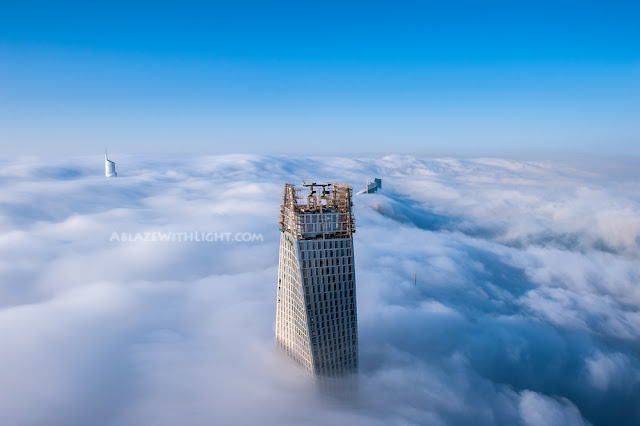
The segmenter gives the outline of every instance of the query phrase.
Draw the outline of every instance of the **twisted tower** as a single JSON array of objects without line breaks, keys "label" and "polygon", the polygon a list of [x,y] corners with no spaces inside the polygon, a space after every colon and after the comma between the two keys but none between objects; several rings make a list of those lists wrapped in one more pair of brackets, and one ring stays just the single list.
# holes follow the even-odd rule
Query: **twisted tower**
[{"label": "twisted tower", "polygon": [[285,184],[280,219],[281,241],[280,245],[277,300],[276,339],[285,351],[312,374],[327,376],[338,376],[355,372],[358,366],[357,316],[353,235],[355,231],[355,220],[352,210],[352,187],[337,183],[318,184],[305,182],[303,186],[309,189],[305,204],[300,189],[291,184]]}]

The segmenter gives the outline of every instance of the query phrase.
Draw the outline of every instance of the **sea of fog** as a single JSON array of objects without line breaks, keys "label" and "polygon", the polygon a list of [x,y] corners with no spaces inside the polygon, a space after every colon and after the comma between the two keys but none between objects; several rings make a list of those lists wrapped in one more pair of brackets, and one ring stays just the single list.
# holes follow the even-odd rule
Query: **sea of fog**
[{"label": "sea of fog", "polygon": [[[9,426],[278,424],[413,425],[640,425],[640,166],[628,160],[520,161],[498,159],[417,158],[401,156],[367,159],[238,155],[202,157],[114,157],[119,177],[106,179],[101,158],[46,159],[33,157],[0,160],[0,424]],[[358,311],[360,369],[356,394],[344,399],[321,391],[296,366],[277,351],[274,340],[279,237],[278,220],[283,184],[307,180],[351,183],[356,191],[376,176],[383,180],[380,193],[353,197],[358,231],[354,236]]]}]

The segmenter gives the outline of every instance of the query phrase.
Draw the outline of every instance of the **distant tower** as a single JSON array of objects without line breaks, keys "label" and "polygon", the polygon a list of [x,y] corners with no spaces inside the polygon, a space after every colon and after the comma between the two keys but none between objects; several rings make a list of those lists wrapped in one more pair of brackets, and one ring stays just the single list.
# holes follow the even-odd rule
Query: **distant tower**
[{"label": "distant tower", "polygon": [[106,147],[105,150],[105,176],[108,177],[116,177],[117,175],[114,162],[108,159]]},{"label": "distant tower", "polygon": [[277,301],[276,340],[295,360],[313,374],[327,376],[339,376],[357,371],[358,357],[357,317],[353,236],[355,229],[355,220],[352,211],[352,187],[341,184],[327,184],[305,183],[310,192],[303,205],[300,190],[292,184],[285,184],[280,220],[281,240],[280,244]]},{"label": "distant tower", "polygon": [[368,182],[366,187],[357,193],[358,194],[355,195],[376,193],[378,189],[382,189],[382,183],[381,179],[375,177],[374,182]]}]

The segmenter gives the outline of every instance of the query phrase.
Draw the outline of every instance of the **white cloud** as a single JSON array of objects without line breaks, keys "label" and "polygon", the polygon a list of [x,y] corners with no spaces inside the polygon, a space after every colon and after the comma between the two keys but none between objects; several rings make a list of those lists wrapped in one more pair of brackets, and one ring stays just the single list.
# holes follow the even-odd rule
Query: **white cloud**
[{"label": "white cloud", "polygon": [[619,353],[606,354],[598,352],[586,360],[586,368],[589,382],[596,388],[605,392],[610,389],[614,388],[622,389],[626,392],[633,393],[635,387],[640,384],[640,370],[637,364],[632,361],[629,356]]},{"label": "white cloud", "polygon": [[[69,159],[47,164],[35,158],[5,162],[0,178],[0,364],[0,423],[25,425],[240,424],[570,424],[635,424],[639,418],[640,324],[640,219],[640,193],[629,188],[638,175],[616,174],[613,166],[601,170],[554,162],[527,162],[498,159],[421,159],[397,155],[379,159],[305,158],[236,155],[198,158],[120,158],[118,179],[103,179],[100,161]],[[361,366],[358,397],[341,402],[316,390],[292,364],[278,355],[274,347],[275,291],[279,234],[277,223],[283,183],[309,179],[353,182],[357,190],[372,176],[384,179],[381,194],[355,197],[357,219],[356,254]],[[109,241],[113,233],[175,232],[254,233],[264,236],[261,242],[137,242]]]},{"label": "white cloud", "polygon": [[520,405],[520,412],[523,422],[528,426],[581,426],[587,424],[582,418],[578,409],[568,400],[564,398],[557,399],[529,391],[523,391],[521,396]]}]

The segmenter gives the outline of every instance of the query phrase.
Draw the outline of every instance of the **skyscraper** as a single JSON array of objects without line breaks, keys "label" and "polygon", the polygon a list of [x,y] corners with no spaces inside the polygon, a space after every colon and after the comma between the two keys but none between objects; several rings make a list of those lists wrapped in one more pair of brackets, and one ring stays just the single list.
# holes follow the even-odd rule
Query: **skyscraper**
[{"label": "skyscraper", "polygon": [[341,184],[327,184],[305,183],[309,190],[305,203],[300,194],[301,190],[292,184],[285,184],[280,220],[281,237],[279,259],[277,302],[276,339],[285,351],[312,374],[327,376],[338,376],[356,372],[358,365],[357,311],[356,302],[355,271],[352,236],[355,232],[355,220],[352,211],[352,187]]},{"label": "skyscraper", "polygon": [[105,149],[105,176],[108,177],[116,177],[117,175],[114,162],[108,159],[106,148]]}]

